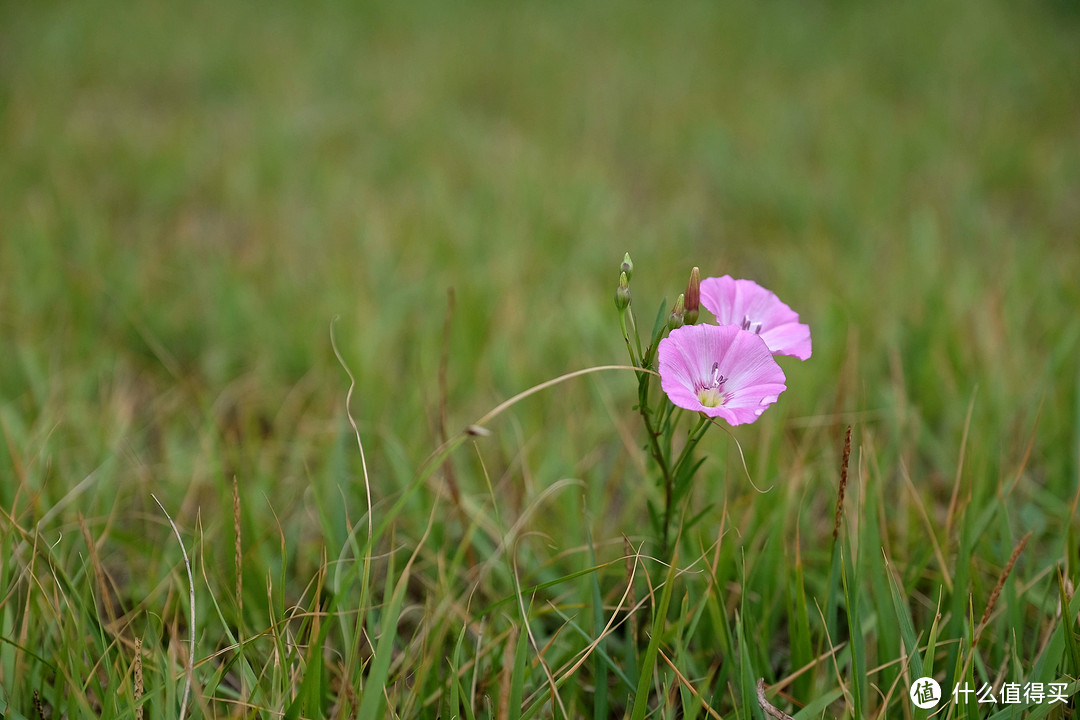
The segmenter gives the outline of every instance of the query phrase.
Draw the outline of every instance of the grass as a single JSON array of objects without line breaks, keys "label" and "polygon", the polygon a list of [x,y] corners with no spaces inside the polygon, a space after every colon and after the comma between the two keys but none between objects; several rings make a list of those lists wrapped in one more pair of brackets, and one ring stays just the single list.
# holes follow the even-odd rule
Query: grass
[{"label": "grass", "polygon": [[[0,552],[0,714],[10,718],[178,716],[189,676],[188,717],[763,718],[755,684],[764,677],[769,702],[796,718],[926,718],[906,697],[920,672],[942,683],[1062,682],[1078,690],[1080,403],[1078,58],[1076,9],[1057,3],[760,4],[466,5],[137,3],[0,4]],[[700,518],[665,557],[649,528],[648,502],[660,502],[627,370],[575,376],[514,403],[472,435],[461,432],[514,394],[583,368],[626,362],[612,296],[624,251],[634,255],[634,308],[645,319],[682,289],[689,269],[753,278],[774,289],[813,327],[814,357],[783,364],[790,388],[759,422],[735,430],[758,494],[725,434],[706,434],[689,506]],[[1067,704],[951,705],[939,717],[1074,717]],[[366,458],[366,474],[343,401],[350,383],[329,342],[331,320],[343,360],[355,377],[351,406]],[[847,488],[833,541],[845,429],[853,426]],[[195,601],[191,607],[184,551],[190,559]],[[182,546],[152,493],[177,524]]]}]

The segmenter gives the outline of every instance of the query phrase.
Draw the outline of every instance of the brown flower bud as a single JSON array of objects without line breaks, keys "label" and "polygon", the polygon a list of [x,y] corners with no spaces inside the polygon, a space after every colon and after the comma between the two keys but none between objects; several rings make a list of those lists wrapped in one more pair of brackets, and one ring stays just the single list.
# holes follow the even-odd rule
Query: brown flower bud
[{"label": "brown flower bud", "polygon": [[684,320],[686,325],[694,325],[698,320],[700,304],[700,273],[699,268],[695,266],[692,270],[685,294],[685,305]]}]

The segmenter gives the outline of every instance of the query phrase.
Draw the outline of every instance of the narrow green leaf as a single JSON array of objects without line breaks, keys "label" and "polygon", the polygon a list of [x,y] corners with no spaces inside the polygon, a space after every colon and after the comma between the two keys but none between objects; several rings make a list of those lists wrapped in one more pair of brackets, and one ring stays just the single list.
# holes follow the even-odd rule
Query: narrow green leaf
[{"label": "narrow green leaf", "polygon": [[384,698],[384,691],[393,654],[393,645],[397,632],[397,626],[410,573],[407,567],[400,578],[387,606],[380,625],[380,635],[365,686],[357,716],[358,720],[376,720],[383,717],[382,705]]},{"label": "narrow green leaf", "polygon": [[[934,660],[937,640],[941,625],[941,618],[940,609],[944,591],[943,586],[939,591],[939,596],[934,621],[931,626],[926,649],[922,657],[921,674],[917,675],[913,672],[912,676],[913,680],[919,677],[934,677]],[[914,708],[914,720],[920,720],[929,716],[929,709]]]},{"label": "narrow green leaf", "polygon": [[671,596],[677,571],[677,559],[678,553],[676,549],[663,587],[659,605],[655,610],[650,641],[641,665],[638,683],[634,698],[634,703],[631,715],[631,720],[643,720],[647,711],[651,683]]},{"label": "narrow green leaf", "polygon": [[[560,585],[572,580],[583,577],[622,560],[610,562],[594,567],[576,571],[546,582],[539,583],[521,590],[521,596],[530,596],[542,590]],[[483,618],[508,603],[515,601],[519,595],[515,593],[507,596],[487,606],[475,614],[475,618]]]},{"label": "narrow green leaf", "polygon": [[835,640],[839,637],[838,626],[838,610],[842,597],[840,585],[841,565],[840,536],[832,545],[830,569],[828,577],[825,618],[827,636]]},{"label": "narrow green leaf", "polygon": [[[635,689],[634,684],[624,670],[606,650],[598,646],[595,652],[604,660],[606,670],[616,676],[622,683],[628,693]],[[556,613],[566,625],[568,629],[572,630],[588,643],[594,639],[585,629],[575,622],[573,618],[555,606],[552,611]]]},{"label": "narrow green leaf", "polygon": [[[1058,667],[1065,649],[1065,632],[1069,626],[1063,622],[1059,622],[1044,650],[1038,658],[1032,669],[1031,677],[1035,682],[1044,677],[1055,675],[1054,669]],[[1073,594],[1072,602],[1069,604],[1067,613],[1063,611],[1063,617],[1075,618],[1080,610],[1080,591]]]},{"label": "narrow green leaf", "polygon": [[745,638],[741,612],[735,617],[736,635],[739,648],[739,684],[742,708],[749,708],[749,714],[756,720],[763,720],[764,716],[763,711],[758,703],[756,695],[756,684],[757,676],[749,650],[749,646]]},{"label": "narrow green leaf", "polygon": [[700,468],[707,458],[702,457],[693,462],[683,462],[680,466],[674,479],[674,498],[676,501],[681,500],[692,486],[692,481]]},{"label": "narrow green leaf", "polygon": [[864,717],[864,704],[867,697],[867,683],[864,639],[862,634],[859,595],[853,590],[857,589],[857,580],[854,567],[847,553],[842,553],[841,576],[848,622],[848,628],[850,640],[849,646],[852,660],[852,676],[850,685],[853,697],[853,713],[856,718]]},{"label": "narrow green leaf", "polygon": [[[814,659],[802,564],[800,560],[795,563],[794,576],[789,583],[789,613],[788,624],[791,629],[792,645],[792,666],[796,669],[804,667]],[[796,678],[792,686],[792,691],[796,700],[804,702],[809,699],[814,676],[814,668]]]},{"label": "narrow green leaf", "polygon": [[[1065,640],[1065,646],[1068,654],[1069,666],[1063,669],[1074,676],[1080,671],[1080,650],[1078,646],[1074,629],[1074,622],[1075,614],[1063,613],[1061,618],[1062,634]],[[1070,604],[1060,566],[1057,570],[1057,580],[1061,607],[1066,610]]]},{"label": "narrow green leaf", "polygon": [[[970,578],[970,562],[956,562],[953,580],[953,593],[950,611],[950,615],[945,631],[947,637],[962,637],[965,633],[968,602],[971,593]],[[968,520],[963,520],[960,525],[960,542],[956,557],[961,558],[968,558],[972,556],[971,534]],[[950,648],[946,662],[946,668],[957,667],[957,659],[960,648],[959,644],[954,643]],[[947,676],[946,681],[950,686],[960,679],[955,676]]]},{"label": "narrow green leaf", "polygon": [[323,663],[322,658],[322,644],[316,641],[310,649],[308,661],[301,684],[296,696],[284,714],[284,720],[298,720],[303,715],[322,714],[320,691],[322,686]]},{"label": "narrow green leaf", "polygon": [[650,347],[654,346],[667,323],[668,315],[666,308],[666,297],[659,305],[650,336],[653,340]]},{"label": "narrow green leaf", "polygon": [[528,663],[527,653],[529,642],[527,629],[524,628],[518,633],[514,664],[511,681],[509,704],[509,719],[518,720],[521,716],[525,673]]},{"label": "narrow green leaf", "polygon": [[466,626],[463,625],[455,644],[450,667],[450,672],[451,682],[449,704],[449,717],[456,717],[460,709],[460,691],[459,673],[461,666],[461,659],[462,649],[466,632]]},{"label": "narrow green leaf", "polygon": [[6,701],[0,695],[0,717],[6,718],[10,718],[10,720],[28,720],[27,718],[14,709],[10,707]]},{"label": "narrow green leaf", "polygon": [[898,580],[893,574],[889,573],[890,582],[889,586],[894,612],[908,658],[910,673],[913,679],[923,677],[923,662],[919,655],[918,640],[912,619],[901,591]]},{"label": "narrow green leaf", "polygon": [[841,689],[837,689],[820,696],[811,701],[793,716],[794,720],[818,720],[823,717],[828,706],[842,697],[843,693]]},{"label": "narrow green leaf", "polygon": [[[466,702],[461,707],[465,720],[475,720],[475,714],[470,702]],[[453,681],[460,691],[463,696],[465,693],[463,687],[462,689],[460,678]]]}]

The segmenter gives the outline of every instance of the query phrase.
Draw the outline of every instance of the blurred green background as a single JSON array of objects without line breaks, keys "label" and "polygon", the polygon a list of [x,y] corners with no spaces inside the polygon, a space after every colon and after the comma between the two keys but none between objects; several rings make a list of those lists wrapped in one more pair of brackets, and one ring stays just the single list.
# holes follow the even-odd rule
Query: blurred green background
[{"label": "blurred green background", "polygon": [[[628,249],[658,297],[675,295],[689,266],[754,278],[774,288],[818,328],[820,365],[838,362],[850,329],[873,356],[942,322],[970,341],[981,324],[1003,344],[948,349],[970,366],[1007,363],[1069,330],[1075,304],[1078,150],[1078,19],[1068,4],[946,3],[875,4],[689,3],[674,9],[642,3],[582,7],[575,4],[290,4],[5,3],[2,9],[2,131],[3,329],[10,348],[2,376],[7,400],[25,393],[28,381],[16,358],[25,355],[54,381],[81,367],[83,376],[124,363],[165,383],[172,373],[217,389],[250,372],[279,388],[327,362],[327,321],[338,313],[368,386],[426,390],[447,287],[457,289],[460,317],[454,350],[459,400],[483,404],[535,378],[617,355],[609,298],[613,267]],[[1021,389],[985,388],[991,397]]]},{"label": "blurred green background", "polygon": [[[515,392],[569,370],[624,360],[611,297],[623,251],[636,258],[635,306],[647,325],[660,301],[680,293],[689,268],[755,279],[778,292],[814,329],[815,355],[806,365],[786,364],[791,388],[773,415],[838,423],[880,411],[916,452],[952,462],[967,406],[978,386],[976,428],[989,446],[1025,447],[1022,431],[1043,406],[1037,458],[1062,489],[1075,477],[1080,197],[1080,19],[1070,4],[923,2],[863,5],[842,3],[530,4],[225,3],[3,3],[0,18],[0,325],[5,347],[0,379],[9,452],[50,461],[42,503],[125,446],[156,484],[190,486],[193,473],[252,472],[261,450],[219,467],[195,468],[201,428],[268,438],[293,464],[274,473],[275,492],[300,493],[339,422],[345,379],[329,348],[331,318],[358,379],[357,413],[380,469],[391,463],[382,442],[417,462],[435,443],[437,373],[448,288],[456,292],[448,375],[451,432]],[[542,422],[572,412],[572,432],[545,436],[543,454],[566,473],[595,443],[612,444],[611,418],[578,389],[528,405]],[[626,419],[632,381],[612,380],[614,412]],[[107,500],[135,489],[129,467],[110,484]],[[11,508],[17,482],[5,466],[4,505]]]},{"label": "blurred green background", "polygon": [[[314,526],[308,494],[318,478],[338,471],[353,523],[364,504],[341,407],[348,381],[330,351],[330,322],[357,380],[354,408],[370,454],[376,500],[395,493],[438,441],[439,369],[448,290],[454,290],[447,369],[449,431],[453,432],[517,391],[568,371],[626,360],[612,299],[622,254],[634,256],[634,308],[647,326],[660,302],[680,293],[690,270],[752,278],[776,291],[813,328],[815,356],[806,363],[783,362],[790,388],[759,424],[738,432],[763,487],[798,475],[817,513],[801,522],[828,533],[841,427],[857,421],[886,441],[883,475],[895,478],[898,458],[944,512],[971,399],[971,475],[992,485],[1014,474],[1035,434],[1020,501],[1025,526],[1060,528],[1080,470],[1078,363],[1080,344],[1080,14],[1072,2],[942,2],[434,3],[0,2],[0,425],[0,506],[32,525],[96,467],[102,474],[70,499],[62,516],[149,513],[151,489],[225,527],[219,489],[235,475],[268,498],[293,538]],[[611,459],[639,442],[629,375],[566,385],[518,406],[494,480],[520,460],[526,495],[563,476],[599,480],[590,507],[606,537],[631,531],[643,516],[644,472]],[[300,552],[293,570],[302,588],[320,559]],[[483,478],[465,473],[466,491],[482,492]]]},{"label": "blurred green background", "polygon": [[[65,485],[126,445],[159,482],[191,484],[199,428],[256,429],[296,463],[277,475],[275,492],[299,493],[337,423],[345,380],[329,349],[331,318],[358,379],[358,414],[364,433],[417,460],[434,445],[438,365],[448,288],[456,292],[448,371],[451,432],[520,389],[575,368],[624,360],[611,295],[623,251],[634,256],[637,312],[648,325],[660,300],[680,293],[689,268],[753,278],[778,292],[814,328],[815,356],[805,367],[786,363],[791,388],[775,412],[791,418],[876,411],[912,431],[920,453],[941,445],[952,459],[969,399],[980,388],[975,426],[992,446],[1015,434],[1044,403],[1039,456],[1060,482],[1075,477],[1080,197],[1080,18],[1068,3],[688,3],[672,9],[651,5],[360,3],[85,3],[5,3],[0,11],[0,265],[0,327],[6,348],[0,374],[6,432],[33,458],[49,443],[51,471]],[[545,437],[543,454],[566,472],[596,443],[612,443],[610,419],[577,390],[577,400],[538,399],[540,421],[573,411],[573,433]],[[252,470],[243,458],[208,473]],[[132,489],[125,471],[106,497]],[[7,478],[3,500],[10,508],[16,483]]]}]

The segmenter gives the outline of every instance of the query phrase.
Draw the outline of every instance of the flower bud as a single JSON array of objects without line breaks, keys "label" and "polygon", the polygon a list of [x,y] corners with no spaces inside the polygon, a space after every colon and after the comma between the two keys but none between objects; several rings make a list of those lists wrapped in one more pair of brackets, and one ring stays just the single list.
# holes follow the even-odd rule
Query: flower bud
[{"label": "flower bud", "polygon": [[622,272],[620,276],[619,283],[616,290],[615,297],[615,303],[617,308],[620,312],[626,309],[630,304],[631,300],[628,276],[626,272]]},{"label": "flower bud", "polygon": [[684,314],[685,310],[684,299],[684,295],[680,294],[677,299],[672,310],[668,323],[669,330],[673,330],[684,326]]},{"label": "flower bud", "polygon": [[627,281],[631,280],[633,269],[633,264],[628,251],[625,255],[620,269],[626,276]]},{"label": "flower bud", "polygon": [[694,325],[698,320],[700,304],[700,275],[699,268],[695,266],[692,270],[685,294],[685,305],[684,320],[686,325]]}]

